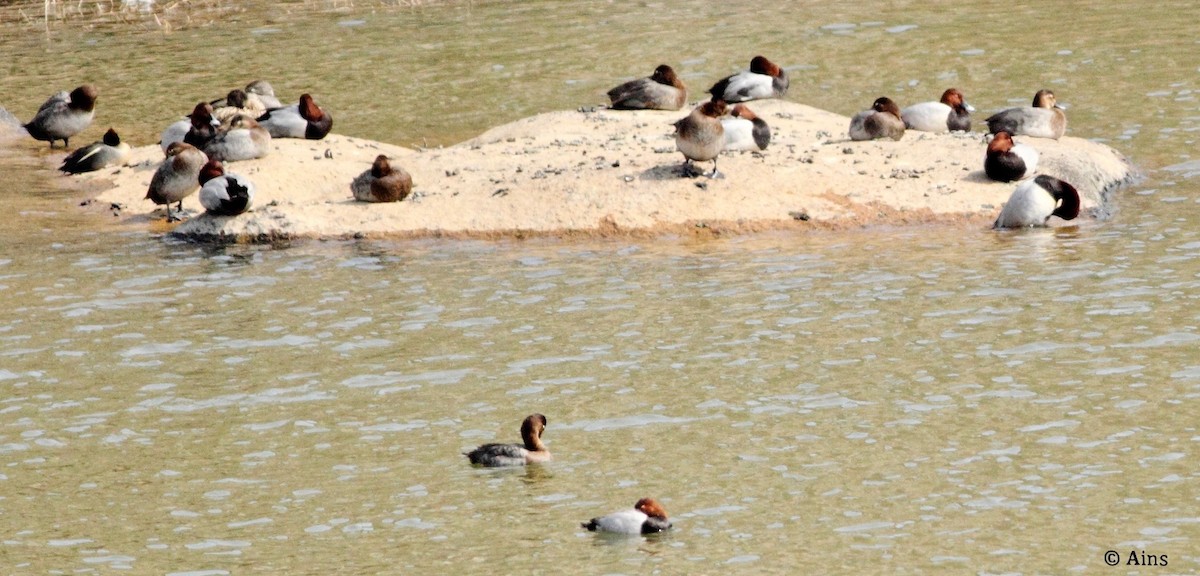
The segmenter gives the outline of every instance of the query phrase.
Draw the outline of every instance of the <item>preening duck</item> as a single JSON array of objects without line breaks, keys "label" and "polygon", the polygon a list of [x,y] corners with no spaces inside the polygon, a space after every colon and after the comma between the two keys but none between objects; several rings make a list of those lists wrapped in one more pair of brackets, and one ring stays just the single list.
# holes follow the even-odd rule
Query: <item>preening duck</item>
[{"label": "preening duck", "polygon": [[1071,220],[1077,217],[1080,211],[1080,198],[1078,192],[1071,184],[1047,175],[1040,175],[1032,180],[1020,183],[1016,187],[994,223],[993,228],[1016,228],[1036,226],[1045,226],[1050,217],[1057,216],[1064,220]]},{"label": "preening duck", "polygon": [[246,212],[251,208],[255,191],[254,183],[239,174],[227,173],[219,160],[209,159],[207,163],[201,168],[198,179],[200,183],[199,200],[208,213],[223,216],[235,216]]},{"label": "preening duck", "polygon": [[200,185],[198,177],[202,167],[207,163],[208,159],[204,152],[185,142],[175,142],[168,147],[166,156],[154,173],[145,198],[152,200],[155,204],[166,205],[167,222],[178,220],[171,213],[171,203],[178,203],[178,209],[182,211],[182,200],[197,190]]},{"label": "preening duck", "polygon": [[724,130],[720,118],[726,111],[726,102],[719,100],[712,100],[703,103],[695,108],[690,114],[674,123],[677,149],[685,156],[684,174],[688,176],[696,176],[692,163],[696,161],[713,161],[713,171],[707,175],[711,178],[718,178],[717,158],[724,146]]},{"label": "preening duck", "polygon": [[90,125],[94,117],[94,112],[98,91],[93,84],[83,84],[69,93],[64,91],[54,94],[42,104],[32,120],[24,125],[25,130],[36,140],[48,141],[52,149],[56,140],[63,140],[65,148],[69,146],[69,138],[81,132]]},{"label": "preening duck", "polygon": [[59,170],[67,173],[74,174],[93,171],[122,163],[129,157],[132,148],[126,143],[122,142],[118,134],[114,129],[110,128],[104,135],[102,140],[76,150],[65,158]]}]

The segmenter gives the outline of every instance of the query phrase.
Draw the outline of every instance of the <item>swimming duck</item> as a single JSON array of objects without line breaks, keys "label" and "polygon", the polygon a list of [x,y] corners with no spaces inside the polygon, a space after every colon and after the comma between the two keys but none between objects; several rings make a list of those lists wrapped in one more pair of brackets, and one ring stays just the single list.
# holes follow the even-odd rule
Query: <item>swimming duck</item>
[{"label": "swimming duck", "polygon": [[281,138],[301,138],[315,140],[323,139],[331,129],[333,121],[331,115],[323,110],[316,104],[311,95],[306,93],[301,96],[298,104],[269,110],[264,114],[258,117],[258,122],[269,132],[272,137]]},{"label": "swimming duck", "polygon": [[208,159],[204,152],[185,142],[174,142],[168,148],[166,157],[160,164],[153,176],[145,198],[151,200],[156,204],[166,204],[167,222],[179,220],[171,214],[170,203],[178,203],[178,209],[182,212],[182,200],[197,190],[200,185],[198,178],[201,168],[207,163]]},{"label": "swimming duck", "polygon": [[276,96],[272,86],[266,81],[261,79],[250,82],[245,88],[245,92],[257,98],[263,105],[266,109],[270,109],[282,107],[282,104]]},{"label": "swimming duck", "polygon": [[95,105],[98,93],[96,87],[91,84],[83,84],[69,93],[62,91],[52,96],[42,104],[32,120],[23,126],[35,140],[48,141],[53,149],[55,140],[63,140],[65,148],[69,146],[69,138],[81,132],[89,126],[93,120]]},{"label": "swimming duck", "polygon": [[356,200],[366,202],[396,202],[404,200],[410,193],[413,185],[411,176],[401,167],[391,167],[387,156],[382,154],[377,156],[371,168],[358,176],[351,182],[351,190]]},{"label": "swimming duck", "polygon": [[666,531],[672,527],[665,510],[657,501],[651,498],[642,498],[636,502],[634,508],[620,511],[594,518],[580,526],[590,531],[632,535],[643,535]]},{"label": "swimming duck", "polygon": [[1045,175],[1039,175],[1031,181],[1020,183],[1016,187],[994,223],[993,228],[1017,228],[1033,226],[1045,226],[1051,216],[1057,216],[1064,220],[1071,220],[1078,216],[1080,209],[1080,198],[1078,192],[1072,185],[1057,178]]},{"label": "swimming duck", "polygon": [[951,88],[944,91],[939,101],[924,102],[905,107],[901,112],[901,117],[908,129],[931,132],[970,131],[971,122],[970,117],[970,112],[974,111],[974,107],[967,103],[962,93],[957,88]]},{"label": "swimming duck", "polygon": [[1067,123],[1065,113],[1051,90],[1042,89],[1035,94],[1032,106],[1011,108],[997,113],[986,119],[990,133],[994,134],[1002,130],[1014,136],[1019,135],[1058,139],[1064,135]]},{"label": "swimming duck", "polygon": [[899,141],[903,136],[905,131],[905,125],[900,115],[900,110],[897,104],[887,97],[880,97],[874,101],[871,108],[861,112],[852,117],[849,132],[850,139],[858,141],[888,138]]},{"label": "swimming duck", "polygon": [[695,176],[692,161],[714,161],[713,171],[707,175],[711,178],[718,178],[717,158],[724,146],[724,129],[720,120],[726,109],[726,103],[721,100],[712,100],[703,103],[695,108],[690,114],[674,123],[677,149],[685,155],[685,176]]},{"label": "swimming duck", "polygon": [[1008,132],[1000,131],[995,134],[992,140],[988,143],[984,166],[985,172],[989,178],[1003,182],[1009,182],[1021,179],[1027,175],[1033,175],[1036,171],[1039,158],[1038,152],[1033,148],[1025,144],[1015,144]]},{"label": "swimming duck", "polygon": [[669,65],[664,64],[657,67],[651,76],[629,81],[609,90],[607,94],[611,102],[611,109],[640,109],[679,110],[685,105],[687,97],[686,86]]},{"label": "swimming duck", "polygon": [[738,150],[761,151],[766,149],[770,142],[771,132],[767,123],[752,112],[746,105],[739,103],[734,106],[730,112],[730,116],[721,118],[724,134],[724,150]]},{"label": "swimming duck", "polygon": [[524,444],[514,444],[492,443],[482,445],[471,451],[464,453],[470,460],[471,464],[489,467],[517,466],[548,461],[552,458],[550,453],[541,440],[541,436],[547,424],[547,420],[544,415],[535,413],[527,417],[523,422],[521,428],[521,434]]},{"label": "swimming duck", "polygon": [[185,142],[202,150],[216,134],[221,124],[214,116],[214,110],[211,104],[206,102],[201,102],[194,107],[193,112],[182,119],[170,125],[165,129],[160,138],[160,145],[165,154],[172,143],[179,142]]},{"label": "swimming duck", "polygon": [[116,131],[110,127],[104,135],[102,140],[76,150],[66,157],[58,170],[72,174],[94,171],[106,167],[119,164],[125,161],[130,154],[132,148],[126,143],[122,142]]},{"label": "swimming duck", "polygon": [[789,84],[787,72],[764,57],[760,55],[752,59],[749,70],[740,72],[727,77],[714,84],[708,91],[713,97],[731,103],[743,102],[757,99],[780,98],[786,94]]},{"label": "swimming duck", "polygon": [[199,201],[209,214],[225,216],[236,216],[249,210],[252,204],[255,191],[253,183],[243,176],[231,173],[226,173],[221,162],[215,159],[209,159],[199,172],[198,180],[201,186],[199,193]]},{"label": "swimming duck", "polygon": [[271,137],[267,130],[261,126],[254,120],[247,116],[237,115],[232,118],[228,129],[219,132],[202,148],[209,157],[225,162],[253,159],[266,156],[269,152]]}]

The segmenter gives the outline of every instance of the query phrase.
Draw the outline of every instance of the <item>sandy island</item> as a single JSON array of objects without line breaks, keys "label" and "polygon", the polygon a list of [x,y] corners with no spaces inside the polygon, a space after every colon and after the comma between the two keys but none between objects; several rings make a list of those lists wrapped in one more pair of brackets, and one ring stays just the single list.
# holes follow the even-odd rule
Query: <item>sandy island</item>
[{"label": "sandy island", "polygon": [[[587,236],[739,233],[773,229],[909,224],[936,221],[990,224],[1015,185],[988,180],[982,170],[985,148],[983,132],[936,134],[908,131],[901,141],[851,142],[845,134],[850,118],[792,102],[775,100],[749,103],[770,125],[774,136],[765,153],[725,152],[718,161],[724,179],[681,177],[682,155],[675,150],[672,123],[688,112],[589,110],[550,112],[497,127],[473,139],[450,147],[417,150],[335,134],[320,141],[276,139],[267,158],[228,164],[228,171],[251,177],[258,189],[254,210],[234,218],[205,215],[195,194],[183,201],[187,219],[169,232],[191,239],[255,242],[290,238]],[[1083,196],[1084,219],[1106,216],[1111,193],[1133,180],[1137,171],[1125,157],[1108,146],[1069,136],[1058,140],[1023,138],[1041,153],[1040,171],[1073,183]],[[143,199],[153,171],[164,155],[157,145],[135,148],[127,165],[70,178],[96,194],[90,205],[113,212],[127,225],[166,231],[163,208]],[[401,203],[362,204],[352,199],[348,184],[383,152],[414,175],[414,195]]]}]

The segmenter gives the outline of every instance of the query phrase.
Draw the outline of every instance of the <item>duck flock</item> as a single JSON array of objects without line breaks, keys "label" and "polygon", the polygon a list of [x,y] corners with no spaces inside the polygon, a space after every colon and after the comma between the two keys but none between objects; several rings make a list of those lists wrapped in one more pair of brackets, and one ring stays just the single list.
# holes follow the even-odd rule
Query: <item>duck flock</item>
[{"label": "duck flock", "polygon": [[[332,117],[305,92],[294,105],[282,105],[268,82],[258,79],[217,99],[197,103],[189,114],[164,129],[160,141],[165,157],[155,171],[145,198],[166,207],[167,220],[176,220],[171,204],[182,210],[182,200],[199,190],[199,200],[209,214],[236,217],[252,208],[255,186],[247,177],[226,171],[224,164],[267,156],[272,138],[323,139],[332,128]],[[994,181],[1019,183],[994,222],[996,229],[1046,225],[1051,216],[1070,221],[1080,213],[1080,196],[1074,185],[1038,172],[1038,153],[1033,143],[1039,138],[1059,139],[1066,131],[1066,116],[1051,90],[1038,90],[1031,105],[1003,110],[985,119],[990,136],[983,154],[984,173]],[[674,124],[676,148],[684,155],[684,176],[720,178],[716,163],[722,151],[763,151],[770,145],[771,131],[765,120],[755,115],[746,102],[786,96],[789,85],[787,71],[760,54],[752,59],[748,69],[721,79],[706,92],[711,96]],[[907,129],[928,132],[970,131],[972,110],[961,91],[949,87],[938,100],[918,103],[903,108],[886,96],[852,117],[847,133],[851,141],[886,139],[901,141]],[[34,139],[70,146],[68,140],[92,124],[98,92],[95,86],[86,83],[70,92],[62,91],[50,97],[24,127]],[[688,103],[688,89],[670,65],[662,64],[649,76],[626,82],[607,91],[612,110],[682,110]],[[412,194],[412,175],[380,154],[370,168],[348,183],[354,199],[365,202],[398,202]],[[68,154],[60,169],[73,175],[123,163],[131,151],[112,128],[100,140]],[[712,161],[712,171],[700,173],[694,165]]]},{"label": "duck flock", "polygon": [[[993,224],[997,228],[1044,226],[1052,215],[1068,221],[1079,215],[1080,197],[1073,185],[1048,175],[1037,175],[1038,152],[1031,145],[1014,143],[1013,136],[1058,139],[1066,132],[1066,117],[1050,89],[1036,92],[1031,106],[1005,109],[985,119],[991,139],[984,154],[984,170],[989,178],[1003,182],[1021,181]],[[752,58],[749,69],[723,78],[707,91],[712,96],[675,124],[677,149],[685,155],[685,172],[693,176],[692,162],[714,162],[709,177],[720,177],[715,164],[722,150],[764,150],[770,142],[770,128],[743,103],[758,99],[784,97],[790,84],[785,70],[762,56]],[[847,135],[854,141],[884,139],[901,140],[908,129],[929,132],[971,131],[970,106],[957,88],[946,89],[939,100],[914,104],[902,109],[889,97],[878,97],[869,108],[852,116]],[[660,65],[651,76],[624,83],[608,93],[614,108],[682,109],[688,89],[669,65]]]},{"label": "duck flock", "polygon": [[[159,143],[165,155],[151,179],[145,198],[166,208],[167,221],[179,220],[171,210],[172,203],[182,212],[182,200],[198,192],[200,203],[208,213],[217,216],[236,216],[252,209],[255,185],[246,176],[226,171],[225,164],[267,156],[272,138],[324,139],[332,127],[332,115],[320,107],[309,93],[302,94],[296,104],[286,105],[280,103],[268,81],[256,80],[217,99],[197,103],[188,114],[163,130]],[[98,90],[94,85],[85,84],[70,92],[62,91],[50,97],[23,128],[35,139],[49,142],[52,149],[59,139],[69,148],[69,139],[87,128],[94,118]],[[412,190],[412,177],[401,168],[391,166],[382,154],[371,167],[349,184],[355,199],[366,202],[396,202],[404,199]],[[132,150],[111,127],[101,140],[75,150],[64,159],[59,169],[71,175],[123,164]]]}]

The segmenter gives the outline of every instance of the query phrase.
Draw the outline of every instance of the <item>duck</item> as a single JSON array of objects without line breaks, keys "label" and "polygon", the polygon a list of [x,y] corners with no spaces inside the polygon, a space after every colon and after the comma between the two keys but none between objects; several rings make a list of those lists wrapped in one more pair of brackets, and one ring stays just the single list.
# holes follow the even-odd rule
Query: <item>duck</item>
[{"label": "duck", "polygon": [[1002,182],[1010,182],[1018,180],[1035,173],[1038,165],[1039,155],[1035,149],[1028,145],[1015,143],[1008,132],[998,131],[988,144],[984,164],[985,173],[991,179]]},{"label": "duck", "polygon": [[950,88],[944,91],[939,101],[924,102],[905,107],[901,112],[901,117],[908,129],[931,132],[970,131],[971,124],[970,113],[974,111],[974,107],[967,103],[963,94],[956,88]]},{"label": "duck", "polygon": [[736,73],[717,82],[708,91],[714,99],[720,99],[730,103],[736,103],[759,99],[780,98],[786,94],[789,86],[789,81],[786,71],[763,56],[757,55],[751,61],[749,70]]},{"label": "duck", "polygon": [[66,173],[75,174],[99,170],[109,166],[117,165],[127,160],[131,152],[130,146],[121,140],[117,132],[111,126],[103,136],[102,140],[76,150],[64,159],[59,170]]},{"label": "duck", "polygon": [[248,83],[244,90],[247,93],[257,98],[266,109],[278,108],[283,106],[276,96],[272,86],[267,81],[259,79]]},{"label": "duck", "polygon": [[81,132],[89,126],[94,118],[95,106],[98,94],[97,88],[91,84],[83,84],[68,93],[61,91],[48,98],[39,108],[33,119],[22,126],[34,139],[49,142],[52,149],[56,140],[63,140],[64,148],[69,147],[69,138]]},{"label": "duck", "polygon": [[685,156],[684,175],[695,176],[692,162],[713,160],[713,171],[706,176],[710,178],[717,178],[719,174],[717,170],[717,157],[724,147],[724,130],[720,118],[725,112],[728,104],[718,99],[705,102],[693,109],[690,114],[674,123],[677,149]]},{"label": "duck", "polygon": [[300,138],[312,140],[321,140],[331,131],[333,121],[331,115],[319,107],[309,93],[301,94],[298,104],[289,106],[271,109],[256,119],[273,137],[280,138]]},{"label": "duck", "polygon": [[234,89],[229,92],[226,97],[214,100],[210,103],[214,108],[213,115],[220,122],[231,120],[234,115],[241,114],[256,118],[265,113],[267,109],[258,97],[240,89]]},{"label": "duck", "polygon": [[1080,198],[1076,188],[1063,180],[1047,175],[1040,175],[1032,180],[1018,184],[1005,204],[993,225],[993,229],[1045,226],[1050,217],[1055,216],[1068,221],[1077,217],[1080,211]]},{"label": "duck", "polygon": [[986,119],[990,133],[994,134],[1002,130],[1014,136],[1021,135],[1054,139],[1060,139],[1065,133],[1067,122],[1065,113],[1051,90],[1043,89],[1036,92],[1031,106],[1010,108],[997,113]]},{"label": "duck", "polygon": [[591,532],[599,532],[630,535],[644,535],[662,532],[670,529],[672,525],[668,519],[665,509],[654,498],[642,498],[636,502],[633,509],[627,509],[594,518],[580,525]]},{"label": "duck", "polygon": [[744,104],[738,103],[732,109],[729,116],[721,118],[724,134],[724,150],[739,151],[737,150],[760,151],[765,150],[769,144],[771,136],[770,128],[764,120],[755,115],[751,109]]},{"label": "duck", "polygon": [[607,92],[611,108],[626,110],[635,109],[680,110],[687,102],[687,88],[671,66],[662,64],[655,69],[651,76],[629,81],[615,87]]},{"label": "duck", "polygon": [[167,222],[179,220],[171,212],[171,203],[178,203],[178,210],[182,212],[182,200],[196,191],[200,187],[199,172],[209,159],[204,152],[185,142],[174,142],[168,148],[165,159],[160,163],[153,176],[145,198],[159,204],[166,205]]},{"label": "duck", "polygon": [[214,110],[211,104],[207,102],[200,102],[194,108],[192,113],[168,126],[163,132],[160,138],[160,145],[165,155],[171,144],[177,142],[185,142],[202,150],[216,134],[221,124],[214,116]]},{"label": "duck", "polygon": [[199,192],[199,201],[209,214],[224,216],[235,216],[247,212],[252,205],[255,192],[255,185],[246,178],[238,174],[226,173],[221,162],[215,159],[209,159],[199,172],[198,179],[201,186]]},{"label": "duck", "polygon": [[233,117],[227,129],[218,132],[203,148],[204,152],[211,158],[226,162],[254,159],[266,156],[269,152],[271,137],[267,130],[250,117],[238,115]]},{"label": "duck", "polygon": [[523,444],[490,443],[482,445],[469,452],[462,453],[469,458],[471,464],[487,467],[495,467],[518,466],[549,461],[552,457],[549,451],[542,442],[541,437],[548,421],[545,416],[539,413],[535,413],[526,417],[521,426],[521,433]]},{"label": "duck", "polygon": [[353,196],[356,200],[364,202],[396,202],[404,200],[411,192],[413,185],[411,176],[401,167],[391,165],[387,156],[381,154],[376,157],[371,168],[365,171],[354,179],[350,185]]},{"label": "duck", "polygon": [[860,112],[852,117],[849,132],[850,139],[858,141],[888,138],[899,141],[903,136],[905,131],[905,124],[901,118],[900,110],[897,104],[888,97],[880,97],[875,100],[870,109]]}]

